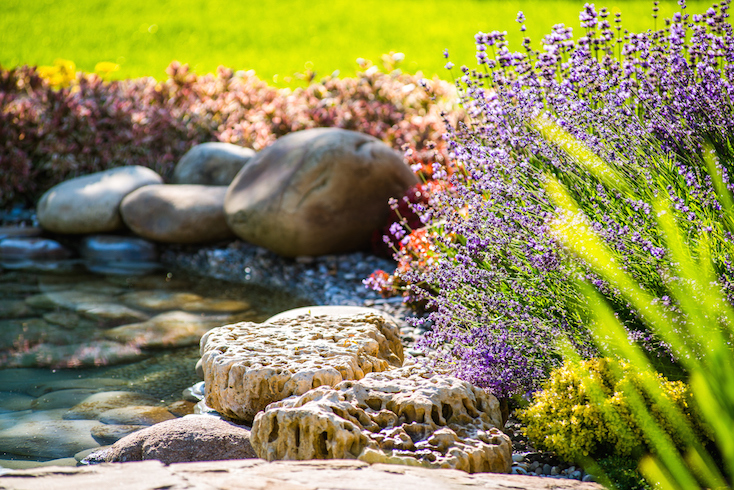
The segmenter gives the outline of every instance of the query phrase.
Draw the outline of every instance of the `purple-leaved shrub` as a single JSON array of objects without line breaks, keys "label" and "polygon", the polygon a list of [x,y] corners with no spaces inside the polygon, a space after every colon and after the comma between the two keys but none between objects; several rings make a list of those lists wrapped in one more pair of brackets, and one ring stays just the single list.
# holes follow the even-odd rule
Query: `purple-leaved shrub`
[{"label": "purple-leaved shrub", "polygon": [[[611,287],[587,268],[579,268],[551,233],[552,220],[577,218],[559,215],[543,188],[549,174],[563,183],[595,229],[614,252],[616,261],[673,313],[678,306],[665,293],[676,280],[650,205],[660,191],[668,194],[674,203],[673,211],[692,243],[711,242],[714,267],[730,302],[734,301],[734,218],[711,179],[708,170],[720,175],[730,190],[734,153],[729,138],[734,130],[733,94],[734,42],[726,0],[701,14],[687,15],[683,1],[680,9],[661,29],[635,34],[623,30],[619,15],[610,20],[609,11],[587,4],[580,15],[583,36],[574,41],[571,29],[557,24],[537,51],[526,37],[523,52],[509,52],[504,32],[477,33],[477,69],[462,68],[456,84],[469,121],[446,125],[450,165],[456,166],[446,190],[431,197],[427,205],[416,206],[431,240],[431,265],[400,270],[391,282],[408,284],[409,294],[429,301],[432,330],[423,340],[424,345],[437,348],[460,376],[502,397],[533,391],[562,358],[557,340],[568,337],[583,354],[592,355],[596,352],[585,328],[587,309],[572,280],[583,275],[609,299],[632,338],[659,355],[661,365],[671,362],[665,344],[644,328],[633,308]],[[718,158],[709,153],[707,144],[714,146]]]},{"label": "purple-leaved shrub", "polygon": [[[372,65],[353,78],[328,78],[297,89],[279,89],[269,86],[252,72],[237,72],[220,66],[216,74],[196,76],[184,65],[174,62],[167,69],[168,78],[160,81],[150,78],[105,82],[95,74],[78,73],[69,86],[56,87],[53,80],[42,78],[34,66],[0,70],[0,210],[17,202],[34,203],[43,191],[68,178],[123,165],[141,165],[152,168],[167,178],[180,157],[195,144],[211,141],[223,141],[260,150],[288,132],[321,126],[339,127],[371,134],[397,149],[408,153],[408,164],[427,167],[446,158],[446,146],[441,137],[443,126],[440,114],[455,100],[452,84],[436,79],[427,81],[416,75],[401,74],[397,69],[385,74]],[[420,85],[430,85],[431,93],[427,93]]]}]

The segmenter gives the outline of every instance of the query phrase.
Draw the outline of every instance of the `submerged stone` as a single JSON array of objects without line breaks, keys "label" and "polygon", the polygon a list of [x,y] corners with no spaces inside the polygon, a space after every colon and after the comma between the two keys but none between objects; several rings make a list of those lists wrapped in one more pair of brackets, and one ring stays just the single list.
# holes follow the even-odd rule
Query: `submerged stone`
[{"label": "submerged stone", "polygon": [[0,239],[0,259],[5,260],[62,260],[72,257],[72,251],[54,240],[37,237],[13,237],[9,238]]}]

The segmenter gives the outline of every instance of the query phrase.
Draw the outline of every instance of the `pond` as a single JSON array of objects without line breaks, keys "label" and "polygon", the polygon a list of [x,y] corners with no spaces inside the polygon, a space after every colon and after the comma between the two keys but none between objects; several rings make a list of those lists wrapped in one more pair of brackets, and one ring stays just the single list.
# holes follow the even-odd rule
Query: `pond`
[{"label": "pond", "polygon": [[0,468],[22,468],[46,463],[73,465],[93,448],[106,445],[143,426],[193,412],[195,398],[183,391],[201,380],[194,369],[198,358],[198,340],[203,333],[216,326],[242,321],[260,322],[281,311],[307,305],[304,301],[284,293],[263,288],[184,274],[154,265],[147,271],[97,268],[97,274],[76,264],[70,267],[52,263],[43,264],[0,263]]}]

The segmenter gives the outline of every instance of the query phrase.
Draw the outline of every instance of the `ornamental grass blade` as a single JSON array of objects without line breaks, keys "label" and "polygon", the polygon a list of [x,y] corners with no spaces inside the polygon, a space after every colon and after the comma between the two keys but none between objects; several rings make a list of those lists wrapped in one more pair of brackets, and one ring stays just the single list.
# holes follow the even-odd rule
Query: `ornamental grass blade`
[{"label": "ornamental grass blade", "polygon": [[[694,255],[689,244],[683,238],[665,200],[655,204],[659,227],[666,237],[671,263],[678,279],[671,289],[686,321],[685,331],[681,331],[671,317],[652,301],[652,295],[639,286],[617,264],[613,253],[590,227],[588,221],[563,186],[550,176],[545,189],[566,218],[557,220],[552,226],[553,233],[569,250],[595,272],[620,291],[654,332],[669,343],[672,351],[691,374],[691,390],[705,420],[714,431],[726,468],[734,469],[734,418],[734,374],[731,361],[731,309],[721,292],[711,267],[706,240],[702,239]],[[696,488],[701,483],[710,488],[727,487],[726,481],[682,414],[663,394],[652,378],[644,378],[641,393],[634,390],[627,394],[635,417],[654,451],[654,457],[645,459],[640,468],[647,478],[666,488]],[[579,289],[588,300],[592,314],[591,330],[602,352],[622,357],[641,369],[651,370],[647,355],[627,338],[626,331],[598,291],[586,282],[579,282]],[[676,448],[669,436],[651,415],[642,394],[655,402],[687,449],[685,458]]]},{"label": "ornamental grass blade", "polygon": [[623,175],[600,158],[583,142],[576,138],[555,122],[544,116],[537,116],[530,121],[531,126],[540,133],[544,139],[554,144],[572,158],[574,162],[608,187],[616,190],[631,197],[635,197],[635,193]]}]

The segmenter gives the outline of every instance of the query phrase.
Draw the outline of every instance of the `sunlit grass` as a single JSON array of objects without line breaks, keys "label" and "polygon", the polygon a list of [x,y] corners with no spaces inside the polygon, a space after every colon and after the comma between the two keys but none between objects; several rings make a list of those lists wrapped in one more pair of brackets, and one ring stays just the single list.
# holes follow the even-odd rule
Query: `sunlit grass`
[{"label": "sunlit grass", "polygon": [[[448,78],[442,53],[447,48],[456,64],[474,65],[473,36],[477,31],[508,30],[514,42],[510,46],[519,50],[522,35],[515,20],[518,10],[525,11],[527,30],[524,34],[538,42],[556,22],[578,28],[578,13],[585,3],[580,0],[547,1],[447,0],[367,0],[356,2],[349,0],[267,0],[238,2],[182,0],[145,1],[141,0],[3,0],[0,4],[0,66],[9,67],[25,64],[51,65],[57,57],[74,61],[79,69],[92,72],[99,61],[120,64],[120,69],[111,74],[114,79],[149,75],[162,79],[165,67],[174,59],[189,64],[199,73],[210,72],[223,65],[237,69],[252,69],[269,82],[277,75],[279,81],[312,67],[319,77],[339,71],[342,76],[354,75],[357,65],[355,60],[360,57],[378,62],[381,55],[392,50],[406,54],[403,70]],[[635,31],[653,28],[651,0],[613,0],[596,5],[621,10],[625,28]],[[678,8],[675,1],[662,1],[659,23]],[[689,2],[689,11],[697,12],[709,6],[703,2]]]}]

